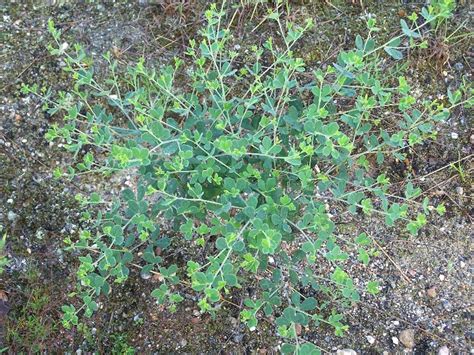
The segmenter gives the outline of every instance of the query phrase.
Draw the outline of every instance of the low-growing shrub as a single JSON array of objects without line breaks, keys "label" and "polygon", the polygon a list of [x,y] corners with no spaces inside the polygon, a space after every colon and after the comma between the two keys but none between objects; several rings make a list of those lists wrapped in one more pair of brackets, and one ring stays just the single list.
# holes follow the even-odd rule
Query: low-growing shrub
[{"label": "low-growing shrub", "polygon": [[[376,41],[378,28],[374,18],[367,19],[367,35],[355,37],[355,49],[340,52],[333,64],[310,71],[295,53],[298,41],[312,25],[311,20],[301,26],[283,20],[278,8],[267,15],[280,29],[280,39],[269,38],[262,46],[252,45],[244,60],[231,44],[233,38],[223,10],[214,5],[204,14],[207,24],[199,33],[200,40],[192,40],[186,53],[190,61],[178,60],[162,69],[147,68],[143,60],[123,71],[108,53],[104,58],[110,64],[107,78],[99,81],[82,46],[62,44],[60,32],[50,20],[49,26],[54,42],[49,51],[64,58],[66,71],[71,72],[76,84],[67,92],[60,92],[54,100],[50,94],[42,95],[37,87],[24,86],[24,92],[41,95],[50,114],[64,114],[64,125],[53,125],[47,134],[49,140],[62,142],[79,160],[65,171],[55,170],[56,177],[95,173],[108,175],[125,169],[136,176],[136,188],[121,190],[121,197],[107,210],[102,209],[103,200],[99,193],[77,198],[91,209],[82,217],[95,225],[81,232],[78,240],[66,239],[70,249],[81,251],[77,293],[83,306],[64,305],[64,326],[78,325],[80,312],[90,317],[98,308],[98,297],[113,292],[113,284],[125,282],[134,266],[145,276],[155,274],[161,284],[150,294],[174,312],[183,299],[182,288],[192,288],[199,296],[200,311],[214,313],[222,302],[227,302],[243,288],[258,285],[258,292],[244,300],[239,316],[253,330],[261,318],[273,314],[278,333],[287,340],[281,351],[304,353],[320,351],[317,346],[298,338],[300,326],[331,326],[339,336],[347,329],[340,311],[366,294],[378,294],[379,280],[369,279],[355,284],[345,266],[358,262],[366,266],[375,251],[371,236],[362,230],[348,237],[338,233],[335,222],[377,214],[389,226],[404,227],[414,236],[426,223],[430,212],[444,213],[444,205],[433,207],[410,180],[392,186],[386,167],[396,159],[403,160],[410,148],[436,136],[435,123],[446,120],[454,107],[473,103],[464,87],[449,92],[447,100],[415,98],[400,64],[407,48],[424,47],[432,24],[450,16],[448,9],[423,9],[421,22],[416,13],[401,22],[401,33],[382,45]],[[183,249],[182,258],[168,256],[178,249]]]}]

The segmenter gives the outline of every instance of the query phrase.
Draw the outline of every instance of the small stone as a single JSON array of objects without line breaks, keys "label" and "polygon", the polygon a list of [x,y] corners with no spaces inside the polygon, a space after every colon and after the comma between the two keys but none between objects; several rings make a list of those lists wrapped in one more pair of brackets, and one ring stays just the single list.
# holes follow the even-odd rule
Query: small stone
[{"label": "small stone", "polygon": [[463,187],[462,186],[458,186],[456,189],[456,192],[459,194],[457,195],[461,195],[462,196],[464,192],[463,189]]},{"label": "small stone", "polygon": [[438,351],[438,355],[449,355],[450,353],[450,351],[448,347],[446,346],[441,347]]},{"label": "small stone", "polygon": [[474,144],[474,135],[473,133],[470,137],[470,143],[473,144]]},{"label": "small stone", "polygon": [[164,278],[163,277],[161,274],[157,273],[153,273],[153,275],[151,277],[152,281],[157,282],[162,282]]},{"label": "small stone", "polygon": [[18,215],[12,211],[9,211],[7,215],[8,220],[12,222],[16,220],[18,217]]},{"label": "small stone", "polygon": [[411,349],[412,348],[415,346],[415,331],[412,329],[405,329],[407,330],[403,330],[399,335],[400,342],[406,347]]},{"label": "small stone", "polygon": [[243,338],[244,338],[244,334],[238,333],[240,334],[237,334],[233,336],[233,340],[235,343],[239,343],[242,342]]},{"label": "small stone", "polygon": [[366,336],[366,338],[369,343],[369,344],[373,344],[375,343],[375,339],[374,337],[369,335],[370,336]]},{"label": "small stone", "polygon": [[451,303],[447,300],[443,300],[442,303],[443,306],[445,310],[449,312],[452,311],[453,307]]},{"label": "small stone", "polygon": [[181,339],[180,345],[181,347],[185,347],[187,344],[187,340],[183,339],[182,341]]},{"label": "small stone", "polygon": [[392,342],[396,345],[400,344],[399,343],[399,339],[396,337],[392,337]]},{"label": "small stone", "polygon": [[13,204],[13,199],[9,198],[7,201],[8,204]]},{"label": "small stone", "polygon": [[442,274],[440,274],[439,277],[440,281],[444,281],[445,280],[445,276]]},{"label": "small stone", "polygon": [[436,289],[435,287],[432,287],[427,290],[427,295],[432,298],[435,298],[437,296]]},{"label": "small stone", "polygon": [[302,331],[302,326],[300,324],[296,323],[295,326],[295,331],[298,336],[301,335]]},{"label": "small stone", "polygon": [[151,278],[151,274],[149,273],[140,273],[141,278],[145,280],[147,280]]},{"label": "small stone", "polygon": [[341,350],[337,350],[337,355],[357,355],[356,351],[352,349],[343,349]]},{"label": "small stone", "polygon": [[453,67],[454,67],[455,70],[459,71],[463,70],[464,66],[462,63],[458,62],[456,63],[455,63]]}]

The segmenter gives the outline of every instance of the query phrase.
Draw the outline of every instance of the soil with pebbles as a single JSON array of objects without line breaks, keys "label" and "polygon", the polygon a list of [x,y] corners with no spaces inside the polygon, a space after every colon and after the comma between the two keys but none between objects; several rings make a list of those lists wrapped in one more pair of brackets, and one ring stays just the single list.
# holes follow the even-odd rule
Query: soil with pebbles
[{"label": "soil with pebbles", "polygon": [[[8,234],[6,253],[10,261],[0,282],[0,343],[12,353],[23,351],[124,351],[131,346],[138,352],[163,352],[276,351],[281,341],[270,324],[264,322],[257,332],[250,332],[238,322],[239,308],[225,305],[217,319],[198,314],[194,294],[185,294],[186,299],[175,314],[169,314],[153,303],[148,293],[156,286],[156,279],[141,279],[136,271],[123,286],[116,288],[110,299],[101,301],[101,309],[81,329],[65,330],[60,323],[60,306],[68,301],[68,293],[74,290],[76,259],[64,250],[63,238],[76,235],[81,226],[79,219],[81,211],[73,196],[79,192],[86,193],[94,190],[118,192],[123,185],[133,185],[133,178],[122,175],[106,181],[96,178],[88,178],[73,182],[52,180],[52,170],[58,166],[66,166],[72,158],[60,148],[45,141],[44,133],[57,118],[46,116],[36,98],[19,93],[21,82],[49,87],[56,91],[67,88],[70,82],[59,59],[50,56],[46,49],[49,39],[46,29],[47,18],[52,17],[68,41],[81,43],[98,61],[99,73],[102,66],[99,56],[109,50],[124,64],[144,56],[149,65],[158,66],[183,53],[183,44],[191,37],[200,23],[204,1],[180,10],[161,5],[143,6],[136,4],[33,6],[13,2],[1,8],[0,31],[2,37],[0,77],[2,82],[0,104],[0,223]],[[416,149],[410,156],[410,166],[395,164],[392,173],[402,179],[411,171],[433,201],[445,203],[448,211],[445,216],[430,218],[429,225],[416,237],[407,236],[405,232],[386,228],[375,218],[361,217],[357,224],[346,224],[339,232],[349,236],[363,229],[377,239],[379,252],[366,269],[356,263],[348,265],[348,271],[361,285],[368,274],[380,281],[383,290],[379,296],[366,298],[345,313],[350,328],[345,338],[337,338],[326,328],[302,329],[300,336],[332,352],[352,349],[359,353],[401,352],[405,349],[419,353],[432,352],[472,352],[471,310],[472,224],[472,158],[472,148],[471,111],[457,111],[448,122],[439,126],[438,140]],[[352,43],[355,33],[364,33],[363,20],[367,15],[357,6],[342,4],[337,9],[306,0],[305,5],[295,5],[294,20],[312,16],[320,25],[310,32],[299,49],[311,67],[322,65],[322,59],[334,52],[335,46],[346,47]],[[448,62],[441,68],[435,64],[420,68],[420,62],[413,58],[409,68],[412,82],[423,95],[442,95],[472,69],[472,48],[463,41],[451,50]],[[373,12],[387,33],[397,28],[399,16],[413,8],[376,4],[365,7]],[[275,30],[270,26],[263,26],[257,35],[245,29],[260,20],[240,13],[238,49]],[[465,7],[456,14],[453,23],[458,24],[473,15]],[[461,158],[465,176],[446,166]],[[237,297],[253,293],[251,287]]]}]

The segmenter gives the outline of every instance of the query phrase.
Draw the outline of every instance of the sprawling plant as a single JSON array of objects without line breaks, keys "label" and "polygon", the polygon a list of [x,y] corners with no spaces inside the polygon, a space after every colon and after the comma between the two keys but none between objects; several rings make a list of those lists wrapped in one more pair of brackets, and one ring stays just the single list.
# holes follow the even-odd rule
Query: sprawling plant
[{"label": "sprawling plant", "polygon": [[[415,99],[400,64],[405,47],[425,47],[432,22],[450,16],[448,11],[423,10],[424,23],[420,25],[416,13],[401,23],[402,33],[384,44],[376,44],[376,19],[367,19],[367,37],[357,36],[354,50],[341,51],[333,64],[310,71],[295,53],[297,42],[311,25],[309,20],[303,27],[284,21],[278,8],[268,14],[268,20],[276,22],[282,34],[278,39],[269,38],[261,47],[254,45],[245,56],[230,49],[233,37],[225,22],[226,14],[214,5],[204,14],[208,24],[199,32],[200,40],[192,40],[186,53],[192,64],[176,59],[174,65],[158,70],[147,68],[142,61],[123,72],[108,53],[104,59],[110,64],[107,79],[98,82],[89,58],[81,46],[67,47],[51,20],[49,27],[54,39],[51,52],[64,58],[67,71],[72,73],[75,83],[72,89],[53,100],[50,95],[43,95],[50,114],[63,113],[65,124],[53,125],[47,134],[48,140],[60,140],[79,160],[65,172],[55,171],[58,177],[66,173],[70,178],[89,173],[110,174],[125,170],[135,175],[136,187],[121,190],[121,196],[108,210],[100,208],[104,202],[99,193],[77,197],[83,205],[92,207],[83,216],[85,220],[94,221],[93,227],[82,231],[77,240],[66,239],[70,249],[81,251],[77,294],[82,298],[83,306],[63,306],[64,326],[78,324],[78,312],[90,317],[98,308],[98,296],[112,293],[113,283],[123,283],[129,276],[131,268],[140,268],[143,276],[155,274],[160,284],[151,295],[174,311],[181,300],[183,287],[190,287],[199,294],[199,306],[202,312],[214,312],[243,286],[258,285],[257,292],[243,301],[240,319],[254,330],[262,317],[274,314],[278,333],[289,340],[281,349],[285,352],[319,352],[317,347],[298,338],[300,326],[327,324],[340,336],[346,329],[340,313],[343,306],[359,301],[364,293],[375,294],[380,291],[377,279],[356,284],[344,268],[350,263],[359,262],[366,266],[374,252],[373,237],[365,232],[344,236],[338,233],[336,223],[351,216],[360,220],[362,215],[379,215],[388,226],[403,224],[414,235],[424,226],[431,211],[444,212],[444,206],[432,207],[427,198],[419,202],[421,190],[412,183],[391,185],[386,161],[403,160],[410,148],[436,135],[435,123],[447,119],[450,109],[469,101],[463,88],[450,92],[448,101]],[[182,250],[182,258],[171,257],[169,251]],[[24,87],[24,93],[38,93],[37,87]],[[354,249],[357,257],[349,256]]]}]

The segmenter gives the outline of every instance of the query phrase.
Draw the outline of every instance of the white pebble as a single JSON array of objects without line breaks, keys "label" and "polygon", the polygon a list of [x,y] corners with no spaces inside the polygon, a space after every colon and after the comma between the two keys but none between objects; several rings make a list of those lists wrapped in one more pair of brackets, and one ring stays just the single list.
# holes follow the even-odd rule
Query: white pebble
[{"label": "white pebble", "polygon": [[459,137],[458,133],[454,132],[451,133],[451,138],[454,139],[458,139]]},{"label": "white pebble", "polygon": [[375,342],[375,338],[372,336],[366,336],[367,341],[371,344],[374,344]]},{"label": "white pebble", "polygon": [[7,215],[8,220],[11,222],[15,221],[17,219],[18,215],[12,211],[9,211]]},{"label": "white pebble", "polygon": [[440,274],[439,277],[440,280],[443,281],[445,280],[445,276],[442,274]]},{"label": "white pebble", "polygon": [[438,355],[449,355],[450,353],[450,351],[448,347],[446,346],[441,347],[438,351]]},{"label": "white pebble", "polygon": [[399,342],[398,338],[394,336],[393,338],[392,336],[392,342],[396,345],[400,344],[399,343]]}]

